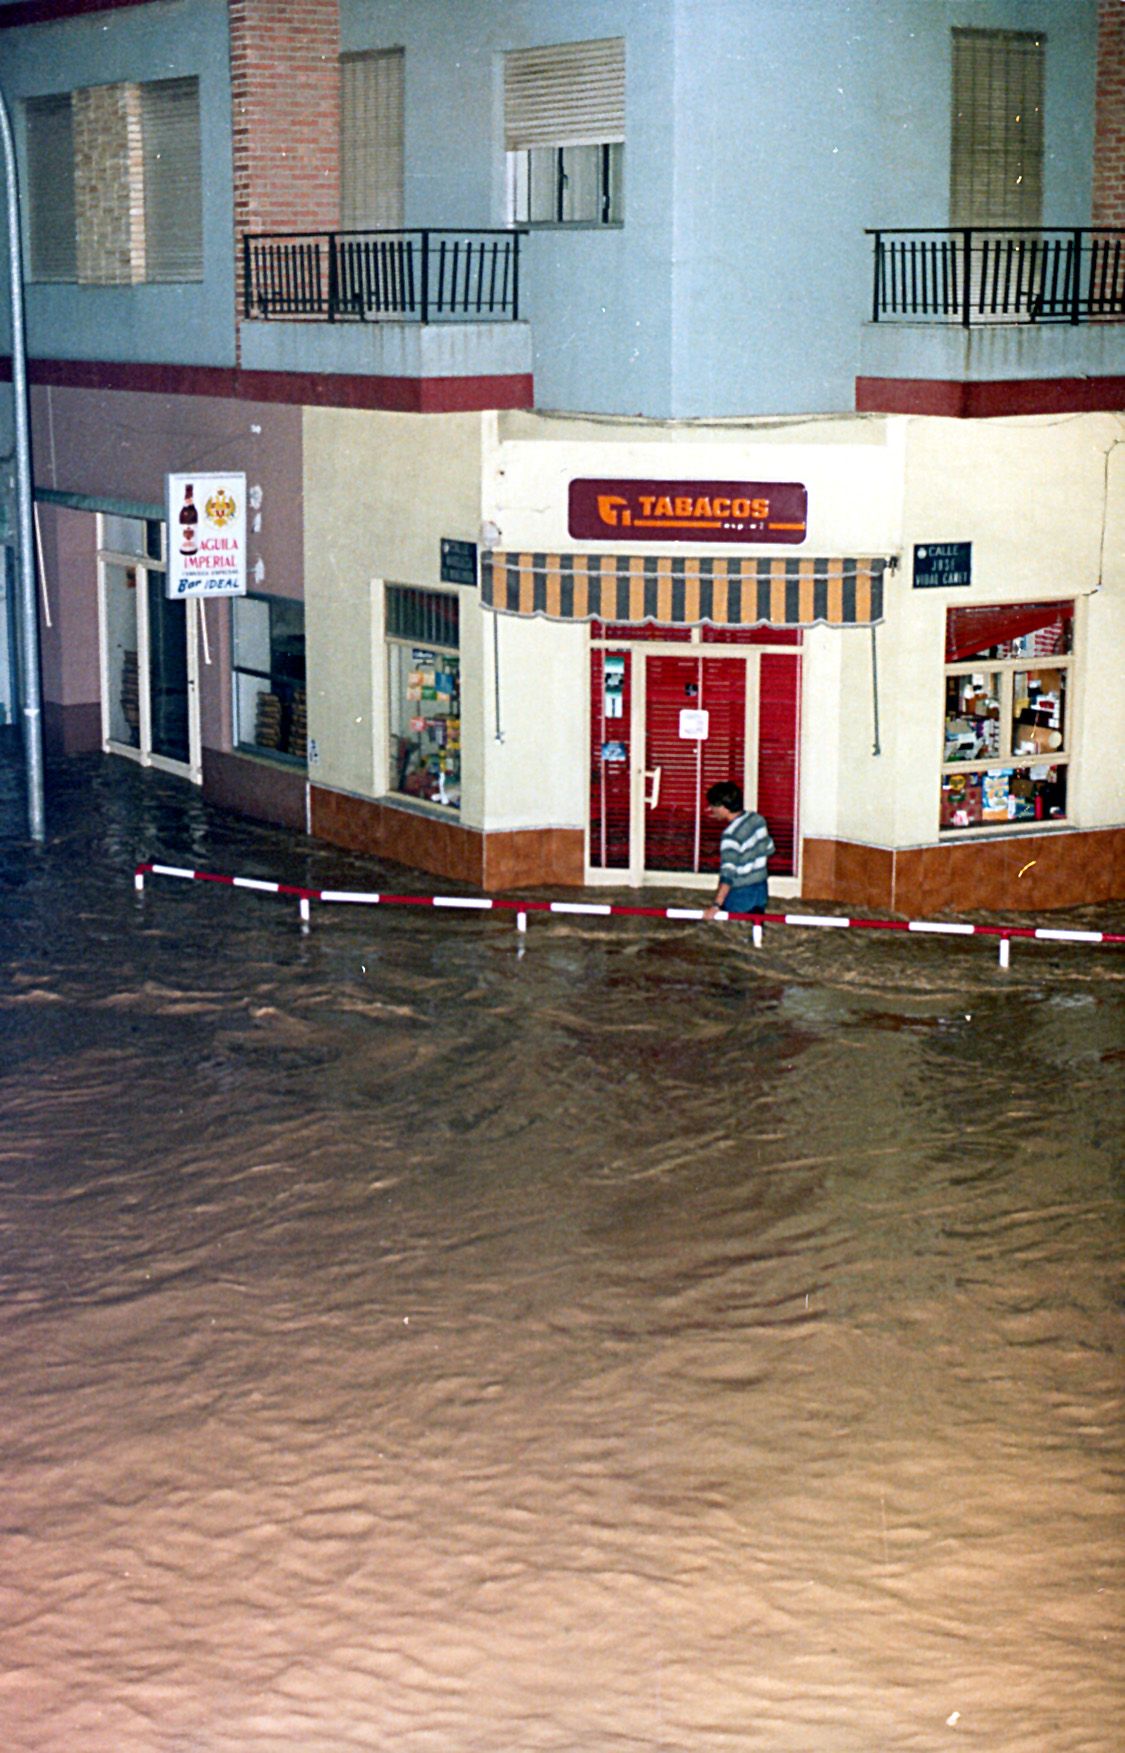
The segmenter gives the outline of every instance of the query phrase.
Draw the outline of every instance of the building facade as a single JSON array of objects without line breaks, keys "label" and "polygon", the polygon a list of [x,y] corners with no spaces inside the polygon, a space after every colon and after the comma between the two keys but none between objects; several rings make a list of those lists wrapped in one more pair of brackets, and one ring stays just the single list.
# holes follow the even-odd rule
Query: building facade
[{"label": "building facade", "polygon": [[[774,893],[896,909],[1061,906],[1125,893],[1125,788],[1115,750],[1125,734],[1125,239],[1122,9],[1106,0],[1037,8],[1028,0],[874,0],[844,8],[825,0],[293,0],[21,0],[0,6],[0,82],[15,124],[21,169],[45,719],[50,744],[166,767],[220,804],[479,886],[712,884],[717,847],[702,801],[713,779],[734,777],[772,823]],[[168,598],[168,476],[245,476],[249,579],[236,600]],[[5,631],[0,680],[10,710],[14,641]]]}]

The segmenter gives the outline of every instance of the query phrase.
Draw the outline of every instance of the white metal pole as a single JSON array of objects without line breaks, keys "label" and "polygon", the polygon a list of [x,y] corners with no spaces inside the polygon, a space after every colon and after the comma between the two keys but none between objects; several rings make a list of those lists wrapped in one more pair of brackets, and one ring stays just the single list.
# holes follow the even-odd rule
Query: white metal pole
[{"label": "white metal pole", "polygon": [[7,201],[12,363],[19,549],[19,592],[22,666],[21,681],[29,834],[41,843],[45,838],[42,734],[39,659],[39,633],[33,559],[32,500],[23,296],[22,249],[14,142],[6,100],[0,92],[0,135],[3,141]]}]

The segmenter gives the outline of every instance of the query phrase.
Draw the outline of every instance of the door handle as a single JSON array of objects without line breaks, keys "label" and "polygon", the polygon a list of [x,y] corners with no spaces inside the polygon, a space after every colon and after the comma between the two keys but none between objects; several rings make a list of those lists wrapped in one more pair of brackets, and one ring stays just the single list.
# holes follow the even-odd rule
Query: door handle
[{"label": "door handle", "polygon": [[645,797],[646,806],[653,809],[658,807],[662,769],[659,765],[650,770],[645,770],[644,777],[646,781],[652,780],[651,794]]}]

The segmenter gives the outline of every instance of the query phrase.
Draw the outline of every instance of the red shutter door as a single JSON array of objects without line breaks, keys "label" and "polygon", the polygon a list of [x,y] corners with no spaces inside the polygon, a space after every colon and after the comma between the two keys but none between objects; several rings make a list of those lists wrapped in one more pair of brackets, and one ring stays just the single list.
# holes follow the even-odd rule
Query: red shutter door
[{"label": "red shutter door", "polygon": [[777,848],[769,864],[771,874],[792,875],[796,869],[797,838],[798,754],[800,695],[800,657],[763,652],[760,662],[759,736],[757,808],[765,818]]},{"label": "red shutter door", "polygon": [[630,740],[632,655],[627,652],[618,653],[595,650],[591,653],[591,747],[589,857],[591,869],[628,869],[630,862]]},{"label": "red shutter door", "polygon": [[[645,806],[645,867],[650,870],[690,872],[717,868],[720,831],[704,814],[705,791],[715,780],[733,778],[741,784],[745,758],[745,664],[740,660],[705,659],[699,656],[654,656],[646,658],[646,768],[650,776],[660,768],[658,800],[655,807]],[[708,712],[708,736],[702,741],[680,735],[682,710]],[[646,777],[646,799],[652,796],[654,779]]]}]

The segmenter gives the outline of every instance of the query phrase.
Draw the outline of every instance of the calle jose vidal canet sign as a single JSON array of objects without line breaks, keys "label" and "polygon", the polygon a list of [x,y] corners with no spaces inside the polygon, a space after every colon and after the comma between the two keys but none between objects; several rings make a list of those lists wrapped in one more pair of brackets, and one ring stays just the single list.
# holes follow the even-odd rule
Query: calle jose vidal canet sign
[{"label": "calle jose vidal canet sign", "polygon": [[246,482],[245,473],[203,473],[199,471],[166,476],[166,506],[168,549],[166,596],[173,597],[234,595],[246,592],[246,550],[245,527]]},{"label": "calle jose vidal canet sign", "polygon": [[800,544],[807,535],[807,489],[802,483],[774,482],[604,479],[574,479],[569,483],[568,528],[572,536],[620,542],[658,542]]}]

